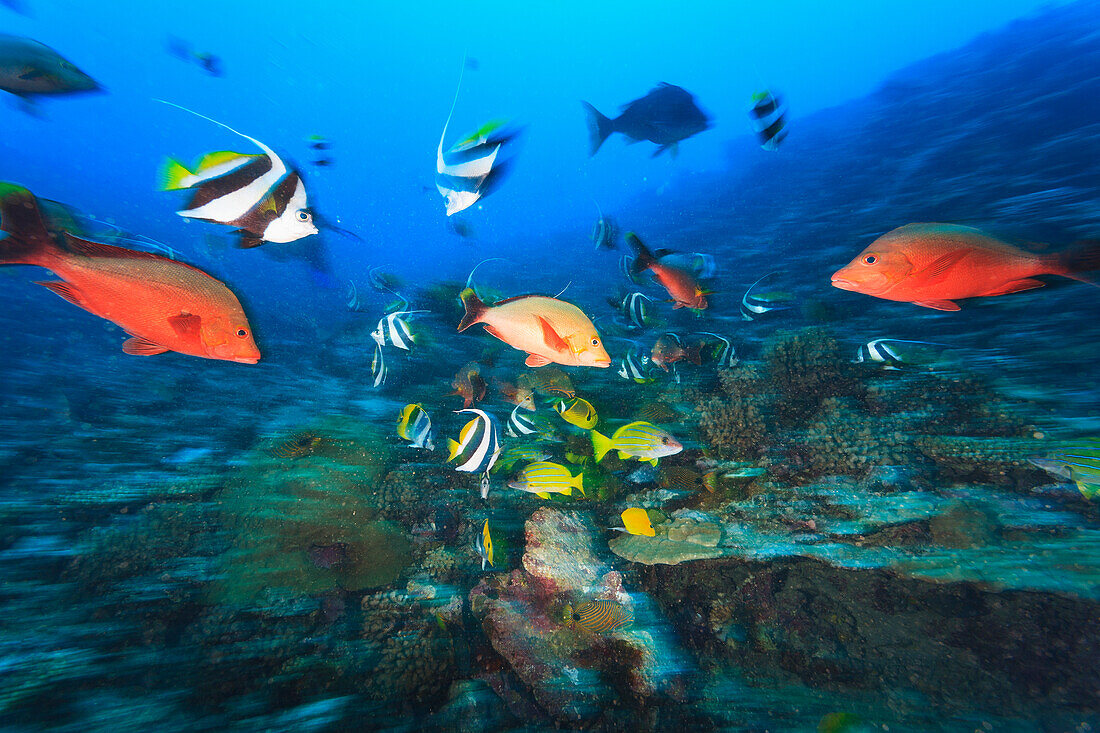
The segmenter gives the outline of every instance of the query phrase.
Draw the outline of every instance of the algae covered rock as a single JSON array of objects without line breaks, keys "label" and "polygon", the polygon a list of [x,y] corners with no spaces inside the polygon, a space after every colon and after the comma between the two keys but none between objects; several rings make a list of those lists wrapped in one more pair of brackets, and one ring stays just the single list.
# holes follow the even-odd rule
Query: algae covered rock
[{"label": "algae covered rock", "polygon": [[652,537],[624,534],[610,541],[609,548],[617,555],[627,560],[648,565],[662,564],[675,565],[686,561],[721,557],[724,553],[718,545],[722,537],[721,524],[692,516],[678,516],[669,523],[655,527],[657,534]]},{"label": "algae covered rock", "polygon": [[542,507],[532,514],[525,525],[526,550],[522,559],[524,568],[547,592],[580,592],[598,585],[602,577],[611,569],[597,557],[594,537],[595,529],[588,518],[579,512],[567,512],[548,507]]}]

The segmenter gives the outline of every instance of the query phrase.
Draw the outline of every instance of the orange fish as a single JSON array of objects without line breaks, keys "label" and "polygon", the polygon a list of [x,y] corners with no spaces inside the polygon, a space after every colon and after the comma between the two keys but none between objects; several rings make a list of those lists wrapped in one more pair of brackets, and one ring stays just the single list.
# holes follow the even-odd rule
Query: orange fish
[{"label": "orange fish", "polygon": [[651,271],[656,279],[668,292],[674,303],[674,308],[688,308],[702,310],[708,308],[706,294],[692,274],[678,268],[662,263],[656,258],[633,232],[628,232],[624,238],[634,250],[636,255],[631,268],[631,274],[636,275],[647,270]]},{"label": "orange fish", "polygon": [[485,380],[480,376],[480,368],[476,362],[468,362],[456,375],[451,384],[455,391],[449,394],[462,396],[464,400],[464,409],[470,408],[475,402],[484,399],[487,387]]},{"label": "orange fish", "polygon": [[685,359],[696,365],[701,364],[701,343],[685,348],[677,334],[668,333],[663,335],[657,339],[651,353],[651,361],[665,371],[669,371],[668,365]]},{"label": "orange fish", "polygon": [[889,300],[910,302],[920,306],[946,311],[960,310],[955,300],[960,299],[1003,295],[1043,287],[1045,283],[1033,277],[1040,275],[1056,275],[1089,282],[1077,273],[1100,268],[1100,248],[1094,244],[1073,251],[1055,254],[1041,254],[1029,252],[990,236],[975,228],[950,224],[916,223],[898,228],[875,240],[855,259],[832,275],[832,286]]},{"label": "orange fish", "polygon": [[569,303],[551,297],[529,295],[516,297],[500,301],[491,307],[483,303],[472,288],[465,288],[460,297],[467,310],[457,329],[462,332],[476,323],[482,323],[486,331],[514,348],[529,353],[525,363],[528,367],[540,367],[552,363],[574,366],[610,367],[610,359],[592,322],[580,309]]},{"label": "orange fish", "polygon": [[252,335],[252,330],[238,299],[224,284],[197,268],[153,254],[83,240],[62,231],[64,247],[47,232],[35,197],[24,188],[0,182],[0,228],[10,236],[0,241],[0,264],[36,265],[51,270],[60,280],[39,283],[66,300],[123,328],[131,336],[122,346],[127,354],[150,355],[172,351],[193,356],[255,364],[261,357]]}]

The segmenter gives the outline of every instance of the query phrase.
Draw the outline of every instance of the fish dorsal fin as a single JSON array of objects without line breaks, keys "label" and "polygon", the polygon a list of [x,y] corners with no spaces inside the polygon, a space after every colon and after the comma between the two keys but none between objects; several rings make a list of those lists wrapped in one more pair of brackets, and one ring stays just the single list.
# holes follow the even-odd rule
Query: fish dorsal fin
[{"label": "fish dorsal fin", "polygon": [[533,294],[524,294],[522,295],[513,296],[495,302],[492,307],[494,307],[521,300],[536,297],[546,297]]},{"label": "fish dorsal fin", "polygon": [[535,316],[541,328],[544,341],[551,349],[557,352],[569,351],[570,347],[564,338],[556,332],[550,323],[544,318],[540,316]]},{"label": "fish dorsal fin", "polygon": [[86,309],[83,296],[78,288],[69,283],[62,281],[43,281],[35,283],[42,286],[71,303],[79,307]]},{"label": "fish dorsal fin", "polygon": [[125,354],[146,356],[159,354],[169,352],[168,348],[159,345],[144,338],[137,336],[133,336],[125,341],[122,348]]},{"label": "fish dorsal fin", "polygon": [[260,156],[253,154],[246,154],[230,151],[215,151],[205,155],[200,159],[195,168],[195,173],[200,173],[211,169],[217,166],[239,159],[243,162]]},{"label": "fish dorsal fin", "polygon": [[943,278],[951,268],[969,254],[969,250],[963,249],[957,249],[949,252],[933,260],[930,264],[914,273],[910,277],[920,277],[925,284],[935,282]]},{"label": "fish dorsal fin", "polygon": [[64,232],[66,249],[75,254],[91,257],[130,259],[146,259],[170,261],[159,255],[139,250],[134,250],[81,239],[68,232]]},{"label": "fish dorsal fin", "polygon": [[177,334],[182,337],[193,337],[198,338],[201,332],[201,318],[197,315],[181,312],[180,315],[168,318],[168,323]]}]

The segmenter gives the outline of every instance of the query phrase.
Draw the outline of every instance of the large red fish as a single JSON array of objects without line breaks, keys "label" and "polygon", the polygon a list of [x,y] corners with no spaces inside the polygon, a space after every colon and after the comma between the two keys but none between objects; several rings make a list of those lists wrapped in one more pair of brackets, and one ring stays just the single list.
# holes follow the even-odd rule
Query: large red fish
[{"label": "large red fish", "polygon": [[1100,269],[1100,247],[1093,245],[1058,254],[1032,253],[1002,241],[971,227],[933,223],[915,223],[898,228],[875,240],[855,259],[832,275],[832,286],[889,300],[908,302],[936,310],[955,311],[960,309],[955,300],[967,298],[997,296],[1043,287],[1045,283],[1034,278],[1040,275],[1056,275],[1091,282],[1078,273]]},{"label": "large red fish", "polygon": [[657,259],[633,232],[628,232],[624,238],[635,252],[635,259],[630,272],[635,275],[649,269],[661,285],[668,291],[675,308],[689,308],[697,310],[706,309],[708,305],[705,293],[694,276],[683,270],[664,263]]},{"label": "large red fish", "polygon": [[38,283],[70,302],[125,329],[131,336],[122,346],[127,354],[150,355],[171,351],[200,357],[255,364],[260,357],[250,325],[237,298],[224,284],[196,268],[154,254],[86,241],[63,231],[56,241],[46,229],[35,197],[24,188],[0,182],[0,228],[10,236],[0,240],[0,264],[34,265],[50,269],[61,280]]}]

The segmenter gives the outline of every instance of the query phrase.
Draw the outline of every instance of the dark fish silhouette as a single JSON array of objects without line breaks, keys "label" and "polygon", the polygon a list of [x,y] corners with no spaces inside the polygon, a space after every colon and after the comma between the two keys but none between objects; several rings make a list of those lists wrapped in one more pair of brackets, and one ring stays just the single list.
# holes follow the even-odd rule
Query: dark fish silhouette
[{"label": "dark fish silhouette", "polygon": [[710,128],[710,120],[695,102],[693,95],[680,87],[662,82],[645,96],[624,105],[622,113],[616,118],[612,119],[600,114],[590,103],[582,102],[586,110],[590,136],[590,155],[594,155],[609,135],[617,131],[635,141],[647,140],[655,143],[659,146],[654,156],[669,149],[675,155],[678,142]]},{"label": "dark fish silhouette", "polygon": [[97,82],[51,48],[31,39],[7,34],[0,34],[0,89],[24,98],[40,95],[56,95],[103,91]]}]

